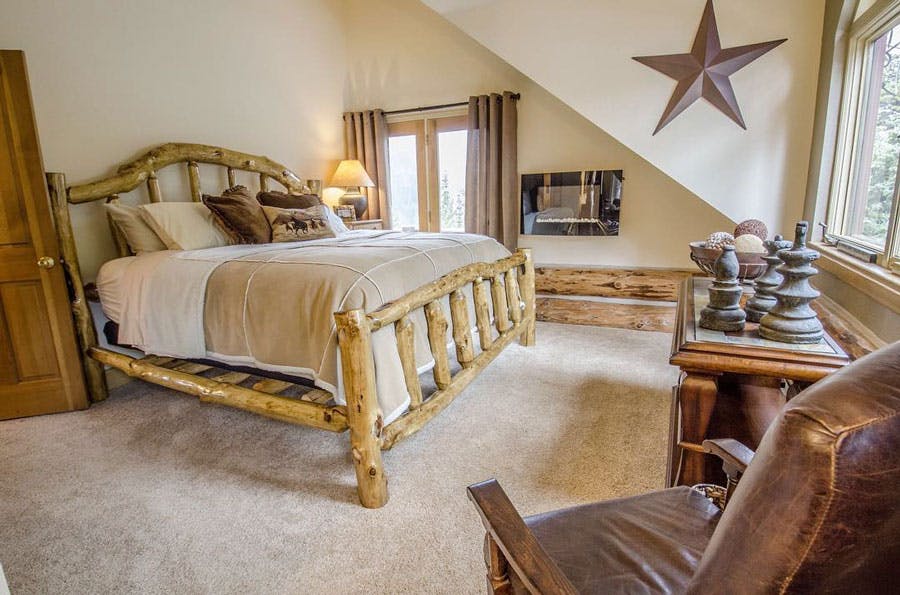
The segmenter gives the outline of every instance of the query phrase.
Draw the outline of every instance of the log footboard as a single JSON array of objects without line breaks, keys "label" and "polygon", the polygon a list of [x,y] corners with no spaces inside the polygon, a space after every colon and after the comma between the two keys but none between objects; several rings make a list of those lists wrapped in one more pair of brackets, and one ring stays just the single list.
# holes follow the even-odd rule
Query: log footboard
[{"label": "log footboard", "polygon": [[[383,506],[388,500],[387,486],[380,451],[389,449],[402,439],[413,434],[449,405],[502,350],[518,337],[525,346],[534,345],[535,307],[534,266],[530,250],[520,249],[514,255],[492,263],[477,263],[463,267],[368,314],[359,309],[336,313],[344,386],[347,401],[346,414],[350,430],[351,450],[357,474],[359,499],[363,505],[370,508]],[[402,416],[384,427],[376,389],[374,360],[370,333],[394,324],[398,350],[410,399],[410,409]],[[437,390],[425,400],[417,372],[413,322],[409,314],[420,307],[424,310],[431,355],[434,359],[433,376]],[[463,288],[471,285],[480,350],[476,356],[467,302]],[[447,347],[448,325],[460,371],[452,375]],[[449,325],[440,301],[445,296],[449,300],[450,320]],[[491,327],[491,312],[496,335]]]}]

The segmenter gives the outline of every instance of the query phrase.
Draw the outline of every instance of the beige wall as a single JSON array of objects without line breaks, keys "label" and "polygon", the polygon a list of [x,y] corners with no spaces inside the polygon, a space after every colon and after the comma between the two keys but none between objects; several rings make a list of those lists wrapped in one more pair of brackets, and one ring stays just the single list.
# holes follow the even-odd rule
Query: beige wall
[{"label": "beige wall", "polygon": [[519,0],[423,0],[474,38],[705,201],[735,221],[756,216],[776,230],[790,230],[801,214],[810,146],[824,2],[820,0],[717,0],[714,7],[724,48],[786,37],[790,40],[730,78],[749,130],[745,131],[703,101],[692,106],[656,136],[650,136],[673,90],[674,81],[632,60],[632,56],[688,52],[697,28],[706,0],[561,0],[554,2],[523,2]]},{"label": "beige wall", "polygon": [[[416,0],[266,0],[250,5],[234,0],[161,1],[157,2],[98,0],[73,2],[0,0],[0,46],[26,50],[46,169],[66,172],[71,184],[109,172],[115,164],[163,141],[207,142],[270,155],[308,177],[324,177],[343,151],[340,114],[346,108],[379,106],[393,108],[460,100],[471,94],[510,89],[524,93],[520,106],[520,170],[527,171],[591,168],[624,168],[626,177],[620,238],[524,238],[521,244],[535,247],[539,262],[631,266],[688,266],[686,243],[732,224],[683,186],[619,142]],[[73,208],[79,250],[88,279],[99,263],[113,252],[100,205],[84,205]],[[718,177],[702,155],[692,158],[692,169]],[[734,198],[747,184],[739,180],[725,195]],[[602,72],[601,62],[581,72]]]},{"label": "beige wall", "polygon": [[538,263],[622,266],[671,267],[693,267],[687,255],[687,242],[704,238],[712,231],[733,228],[733,223],[653,166],[416,0],[348,0],[348,29],[355,32],[350,39],[347,96],[349,107],[394,109],[463,100],[472,94],[509,90],[522,92],[519,108],[519,167],[522,172],[556,171],[586,168],[623,168],[625,176],[621,233],[618,238],[563,238],[528,236],[520,238],[520,245],[533,247]]},{"label": "beige wall", "polygon": [[[268,155],[308,177],[322,177],[344,151],[340,116],[343,106],[345,51],[341,4],[325,0],[263,0],[251,3],[234,0],[155,0],[81,0],[74,2],[51,0],[0,0],[0,47],[25,50],[46,169],[65,172],[71,184],[109,172],[112,166],[156,144],[169,141],[204,142]],[[105,220],[98,204],[73,207],[79,252],[86,275],[91,279],[100,260],[114,255]]]}]

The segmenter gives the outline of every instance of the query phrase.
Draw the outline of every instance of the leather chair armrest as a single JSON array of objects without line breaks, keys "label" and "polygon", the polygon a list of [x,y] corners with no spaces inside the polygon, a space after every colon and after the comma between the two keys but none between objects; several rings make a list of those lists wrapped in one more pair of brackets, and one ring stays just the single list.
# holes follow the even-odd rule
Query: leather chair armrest
[{"label": "leather chair armrest", "polygon": [[576,595],[578,591],[541,546],[496,480],[491,479],[468,487],[468,495],[478,509],[487,532],[486,557],[489,584],[495,593],[506,592],[509,588],[508,570],[513,571],[530,593],[551,594]]},{"label": "leather chair armrest", "polygon": [[704,440],[702,444],[704,451],[714,455],[721,459],[723,463],[734,467],[739,473],[743,473],[749,465],[753,458],[755,453],[743,444],[736,440],[728,438],[714,439]]},{"label": "leather chair armrest", "polygon": [[723,461],[723,469],[728,479],[728,484],[726,490],[725,503],[726,507],[741,477],[751,462],[756,453],[738,441],[730,438],[721,439],[714,439],[704,440],[702,445],[705,452],[715,455]]}]

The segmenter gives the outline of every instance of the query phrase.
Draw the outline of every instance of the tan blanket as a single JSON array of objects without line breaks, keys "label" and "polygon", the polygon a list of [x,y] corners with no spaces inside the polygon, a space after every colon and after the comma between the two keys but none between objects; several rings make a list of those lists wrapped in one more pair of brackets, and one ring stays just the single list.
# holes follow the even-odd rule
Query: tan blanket
[{"label": "tan blanket", "polygon": [[[226,247],[195,251],[154,253],[135,258],[124,272],[119,341],[137,346],[148,353],[186,358],[206,358],[309,378],[343,402],[333,312],[362,307],[367,313],[466,264],[496,260],[510,254],[499,243],[483,236],[456,233],[434,234],[388,231],[354,231],[336,238],[294,243]],[[401,414],[409,402],[391,326],[373,335],[379,401],[387,423]],[[423,323],[417,324],[417,353],[421,372],[432,364]]]}]

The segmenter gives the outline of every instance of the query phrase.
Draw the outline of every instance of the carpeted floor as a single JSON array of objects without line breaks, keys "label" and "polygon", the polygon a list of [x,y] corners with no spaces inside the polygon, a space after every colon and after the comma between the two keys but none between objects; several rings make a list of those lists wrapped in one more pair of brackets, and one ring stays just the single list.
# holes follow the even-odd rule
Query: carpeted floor
[{"label": "carpeted floor", "polygon": [[13,594],[50,593],[483,593],[482,527],[464,487],[482,479],[497,477],[521,512],[529,513],[659,488],[663,484],[670,389],[677,372],[667,364],[670,334],[539,323],[537,347],[511,346],[454,403],[423,430],[385,454],[391,501],[380,510],[365,510],[356,503],[354,474],[348,458],[347,436],[283,424],[238,411],[201,404],[195,399],[135,381],[116,390],[107,401],[82,412],[0,422],[0,559]]}]

